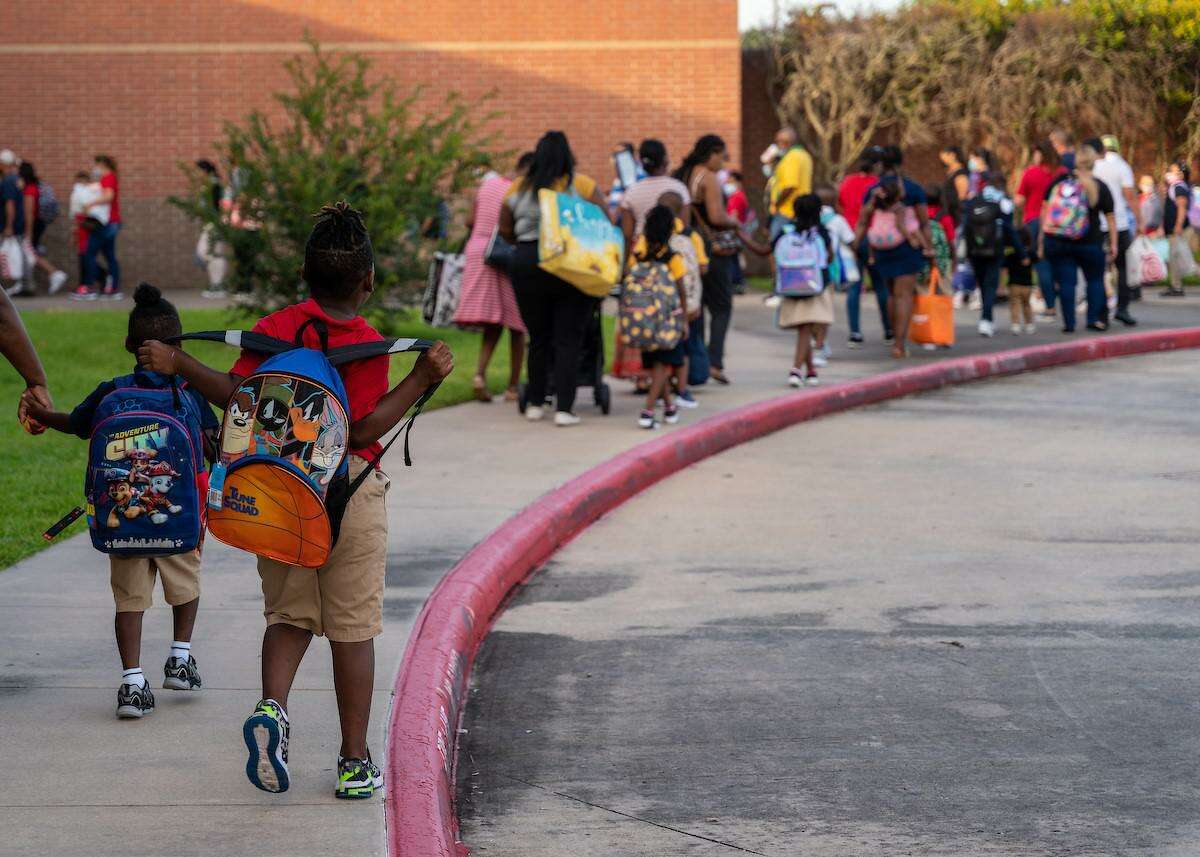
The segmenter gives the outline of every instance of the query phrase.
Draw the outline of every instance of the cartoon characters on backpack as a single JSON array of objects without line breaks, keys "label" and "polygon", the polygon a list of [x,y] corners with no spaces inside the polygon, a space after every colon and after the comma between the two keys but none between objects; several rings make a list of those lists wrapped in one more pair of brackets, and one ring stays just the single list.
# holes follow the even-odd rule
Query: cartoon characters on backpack
[{"label": "cartoon characters on backpack", "polygon": [[266,454],[280,456],[285,441],[288,422],[288,415],[294,392],[288,382],[277,382],[263,385],[255,416],[253,453],[258,454]]},{"label": "cartoon characters on backpack", "polygon": [[249,387],[242,387],[237,390],[230,401],[221,438],[221,453],[223,461],[232,462],[249,453],[253,434],[253,424],[256,401],[255,391]]},{"label": "cartoon characters on backpack", "polygon": [[174,485],[174,481],[180,474],[165,463],[157,463],[147,473],[148,487],[140,493],[139,502],[143,510],[152,523],[161,525],[168,520],[168,513],[174,515],[182,511],[182,507],[170,499],[169,494]]},{"label": "cartoon characters on backpack", "polygon": [[108,471],[108,480],[106,494],[112,505],[105,525],[110,529],[115,529],[119,527],[122,519],[132,520],[140,516],[143,511],[140,501],[140,493],[132,484],[127,471],[119,470]]},{"label": "cartoon characters on backpack", "polygon": [[311,461],[314,475],[318,470],[323,471],[317,478],[321,486],[328,486],[335,474],[337,469],[347,452],[347,441],[345,427],[332,409],[326,409],[322,414],[319,434],[311,450]]},{"label": "cartoon characters on backpack", "polygon": [[[287,439],[280,453],[281,458],[303,461],[309,456],[304,455],[310,444],[316,442],[319,436],[327,398],[324,391],[314,388],[303,401],[296,401],[288,410],[288,421],[289,427]],[[304,390],[297,390],[298,395],[303,394]]]},{"label": "cartoon characters on backpack", "polygon": [[144,483],[148,481],[146,475],[158,453],[155,449],[143,448],[134,448],[125,451],[125,457],[129,459],[129,481],[134,484]]}]

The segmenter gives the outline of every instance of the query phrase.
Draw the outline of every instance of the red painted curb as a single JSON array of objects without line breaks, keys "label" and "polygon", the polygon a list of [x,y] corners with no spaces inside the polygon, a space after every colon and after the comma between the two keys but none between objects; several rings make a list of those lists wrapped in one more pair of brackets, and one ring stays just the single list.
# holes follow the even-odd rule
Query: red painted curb
[{"label": "red painted curb", "polygon": [[1106,358],[1200,346],[1200,328],[1130,334],[1012,350],[989,355],[947,360],[831,386],[822,390],[793,393],[725,412],[639,445],[583,473],[517,513],[472,549],[436,586],[415,622],[397,678],[389,725],[386,816],[388,852],[395,857],[465,857],[468,848],[458,840],[458,822],[454,806],[455,758],[457,732],[474,655],[510,592],[561,547],[598,518],[651,485],[697,461],[744,442],[823,415],[948,385]]}]

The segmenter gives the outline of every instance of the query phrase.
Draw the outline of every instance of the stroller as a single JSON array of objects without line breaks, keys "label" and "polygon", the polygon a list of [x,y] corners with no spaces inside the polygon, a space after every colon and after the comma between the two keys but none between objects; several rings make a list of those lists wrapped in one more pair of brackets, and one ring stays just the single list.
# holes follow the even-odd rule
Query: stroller
[{"label": "stroller", "polygon": [[[592,315],[588,323],[580,356],[580,362],[576,378],[578,387],[591,387],[595,404],[604,415],[609,415],[611,408],[611,391],[609,386],[603,379],[606,364],[603,337],[603,329],[601,308],[603,300],[596,300]],[[553,351],[551,350],[547,362],[546,404],[551,403],[555,394],[553,379]],[[518,390],[518,410],[523,414],[528,404],[527,383],[520,383]]]}]

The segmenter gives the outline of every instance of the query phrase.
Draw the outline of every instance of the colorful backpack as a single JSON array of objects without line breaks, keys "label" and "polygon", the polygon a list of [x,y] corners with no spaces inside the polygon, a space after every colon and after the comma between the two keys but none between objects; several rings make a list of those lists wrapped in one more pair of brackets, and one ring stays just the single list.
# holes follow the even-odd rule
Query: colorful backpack
[{"label": "colorful backpack", "polygon": [[825,269],[829,263],[829,254],[820,230],[814,227],[801,232],[788,223],[776,242],[774,252],[776,271],[775,293],[783,297],[800,298],[812,297],[821,294],[825,287]]},{"label": "colorful backpack", "polygon": [[1193,228],[1200,229],[1200,185],[1194,186],[1190,189],[1190,198],[1188,210],[1188,219],[1190,224]]},{"label": "colorful backpack", "polygon": [[[225,410],[217,462],[213,469],[208,492],[209,531],[221,541],[263,557],[306,568],[321,568],[337,540],[342,515],[350,498],[371,473],[378,459],[351,481],[348,476],[347,454],[351,427],[347,394],[336,366],[387,354],[428,350],[434,343],[417,339],[389,339],[329,349],[327,329],[323,323],[312,318],[301,327],[292,343],[255,333],[235,330],[186,334],[179,339],[218,341],[270,356],[236,388]],[[384,453],[402,432],[405,436],[405,465],[411,465],[407,436],[415,419],[436,390],[436,385],[419,398],[409,419],[383,448]],[[323,347],[319,350],[303,346],[303,334],[310,325],[318,332]]]},{"label": "colorful backpack", "polygon": [[38,186],[39,193],[38,198],[38,204],[37,219],[48,225],[56,220],[60,212],[60,205],[57,197],[52,187],[44,181],[39,181]]},{"label": "colorful backpack", "polygon": [[667,263],[659,260],[643,260],[635,263],[624,280],[620,298],[620,330],[628,346],[646,351],[671,350],[682,340],[684,326],[676,288]]},{"label": "colorful backpack", "polygon": [[1044,204],[1042,227],[1044,234],[1071,240],[1078,240],[1086,234],[1089,226],[1089,206],[1084,188],[1076,179],[1068,177],[1055,184]]},{"label": "colorful backpack", "polygon": [[911,206],[898,206],[903,211],[899,214],[896,209],[877,209],[873,212],[867,232],[867,239],[870,247],[877,250],[891,250],[900,247],[906,240],[900,229],[899,217],[903,216],[906,230],[911,235],[919,229],[919,222]]},{"label": "colorful backpack", "polygon": [[192,552],[200,547],[204,525],[203,498],[207,487],[199,406],[191,396],[182,394],[183,382],[173,380],[170,387],[139,386],[136,374],[113,379],[117,388],[103,398],[96,409],[89,446],[85,484],[86,512],[93,545],[102,552],[122,556],[161,556]]}]

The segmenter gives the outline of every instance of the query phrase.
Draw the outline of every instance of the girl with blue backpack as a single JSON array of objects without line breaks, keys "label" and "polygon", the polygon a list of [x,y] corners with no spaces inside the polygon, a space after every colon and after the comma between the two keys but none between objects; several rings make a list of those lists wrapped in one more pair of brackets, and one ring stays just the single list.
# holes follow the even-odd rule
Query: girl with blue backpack
[{"label": "girl with blue backpack", "polygon": [[781,299],[777,317],[779,328],[796,330],[797,339],[793,365],[787,382],[791,387],[816,386],[819,382],[814,359],[813,344],[818,327],[834,323],[833,289],[829,288],[829,266],[835,257],[829,233],[821,221],[821,199],[811,192],[794,200],[794,218],[782,228],[773,243],[776,274],[775,292]]}]

